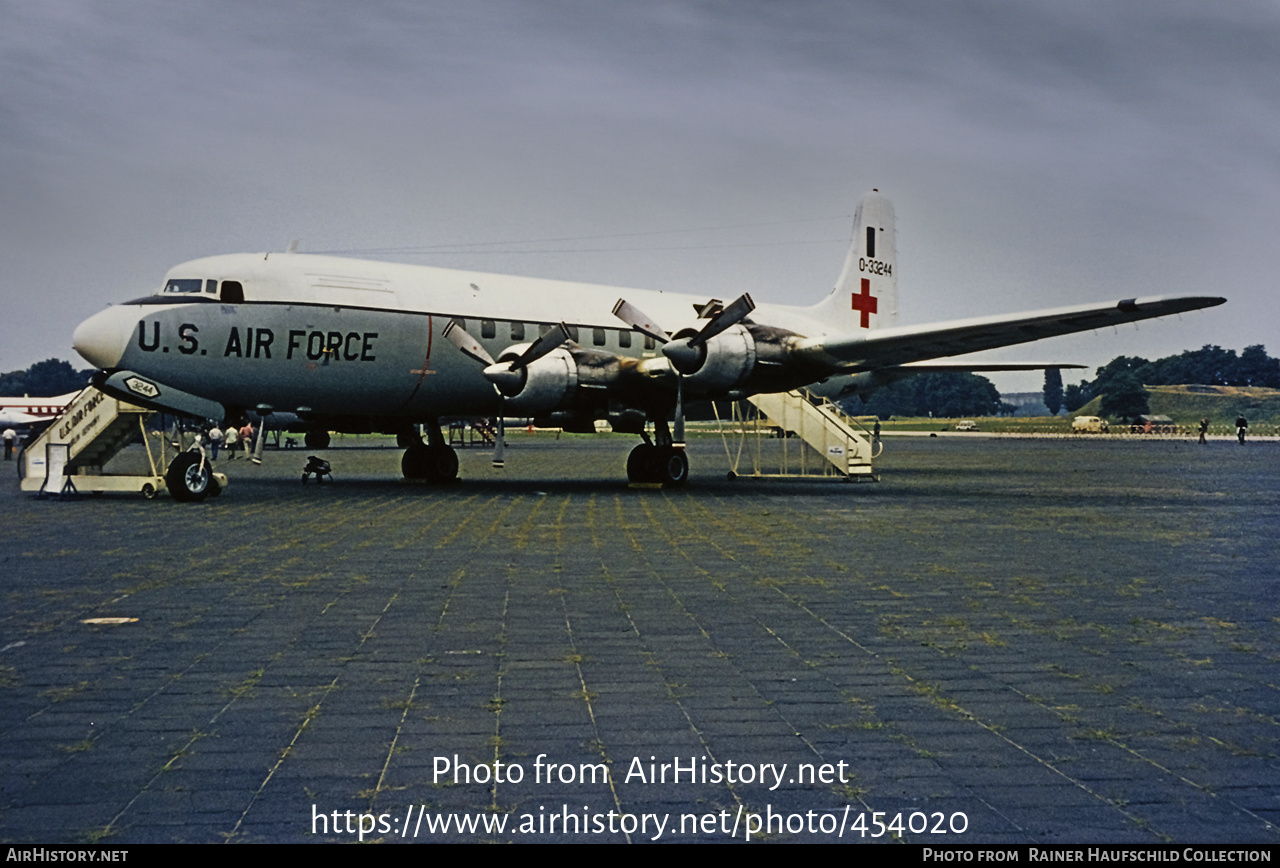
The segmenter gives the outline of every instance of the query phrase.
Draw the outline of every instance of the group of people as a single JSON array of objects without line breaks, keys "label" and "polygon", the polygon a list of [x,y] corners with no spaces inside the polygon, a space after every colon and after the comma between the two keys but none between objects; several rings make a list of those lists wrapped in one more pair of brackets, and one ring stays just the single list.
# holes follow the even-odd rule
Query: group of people
[{"label": "group of people", "polygon": [[251,424],[246,421],[244,425],[238,428],[233,424],[227,426],[225,431],[215,423],[207,432],[207,437],[211,453],[211,459],[216,461],[220,450],[224,445],[227,450],[227,460],[235,460],[237,447],[242,447],[245,459],[249,459],[253,448],[255,432]]},{"label": "group of people", "polygon": [[[1240,444],[1244,445],[1248,427],[1248,421],[1243,415],[1239,415],[1235,422],[1237,437]],[[1206,443],[1206,436],[1209,425],[1209,419],[1205,417],[1200,420],[1198,431],[1199,435],[1199,443],[1203,444]]]}]

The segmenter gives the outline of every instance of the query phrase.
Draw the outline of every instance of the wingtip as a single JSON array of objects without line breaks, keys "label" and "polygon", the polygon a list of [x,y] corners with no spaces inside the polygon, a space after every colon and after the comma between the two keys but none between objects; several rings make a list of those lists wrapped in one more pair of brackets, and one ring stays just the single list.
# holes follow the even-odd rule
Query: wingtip
[{"label": "wingtip", "polygon": [[1199,297],[1191,297],[1186,299],[1194,305],[1194,309],[1202,309],[1222,305],[1228,300],[1224,297],[1210,296],[1203,296]]},{"label": "wingtip", "polygon": [[1202,309],[1217,306],[1227,302],[1226,297],[1208,296],[1175,296],[1167,295],[1125,299],[1116,304],[1117,308],[1123,311],[1135,311],[1149,305],[1176,305],[1183,311]]}]

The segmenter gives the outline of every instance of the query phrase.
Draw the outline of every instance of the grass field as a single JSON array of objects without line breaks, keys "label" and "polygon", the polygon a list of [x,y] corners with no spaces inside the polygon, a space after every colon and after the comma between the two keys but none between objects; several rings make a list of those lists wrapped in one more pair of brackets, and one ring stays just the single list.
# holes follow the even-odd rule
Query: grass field
[{"label": "grass field", "polygon": [[[1210,434],[1225,435],[1235,433],[1234,420],[1242,414],[1249,420],[1251,436],[1280,436],[1280,390],[1246,387],[1177,385],[1173,386],[1147,386],[1150,414],[1170,416],[1185,433],[1194,434],[1201,418],[1210,418]],[[953,418],[897,417],[881,422],[881,431],[951,431],[962,418],[971,419],[978,423],[980,431],[992,433],[1070,434],[1072,417],[1080,415],[1100,415],[1100,398],[1095,398],[1071,415],[1056,417],[958,417]],[[1125,432],[1125,427],[1112,420],[1113,433]],[[875,421],[870,417],[866,417],[868,426]]]}]

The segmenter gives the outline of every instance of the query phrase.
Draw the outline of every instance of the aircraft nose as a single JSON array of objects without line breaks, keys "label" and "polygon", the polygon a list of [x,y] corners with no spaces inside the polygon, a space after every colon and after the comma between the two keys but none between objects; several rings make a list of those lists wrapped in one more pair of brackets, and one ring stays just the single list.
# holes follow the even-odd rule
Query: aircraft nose
[{"label": "aircraft nose", "polygon": [[118,365],[137,322],[137,314],[119,306],[113,306],[94,315],[77,326],[73,335],[73,347],[81,356],[100,369],[114,368]]}]

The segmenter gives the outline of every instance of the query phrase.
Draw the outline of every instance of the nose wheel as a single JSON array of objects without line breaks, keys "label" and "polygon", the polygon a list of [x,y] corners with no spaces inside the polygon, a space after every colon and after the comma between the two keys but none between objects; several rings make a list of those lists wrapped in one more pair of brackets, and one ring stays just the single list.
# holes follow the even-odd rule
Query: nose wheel
[{"label": "nose wheel", "polygon": [[182,452],[170,464],[165,475],[165,483],[174,500],[188,502],[200,501],[216,493],[219,484],[213,478],[210,465],[199,452]]}]

